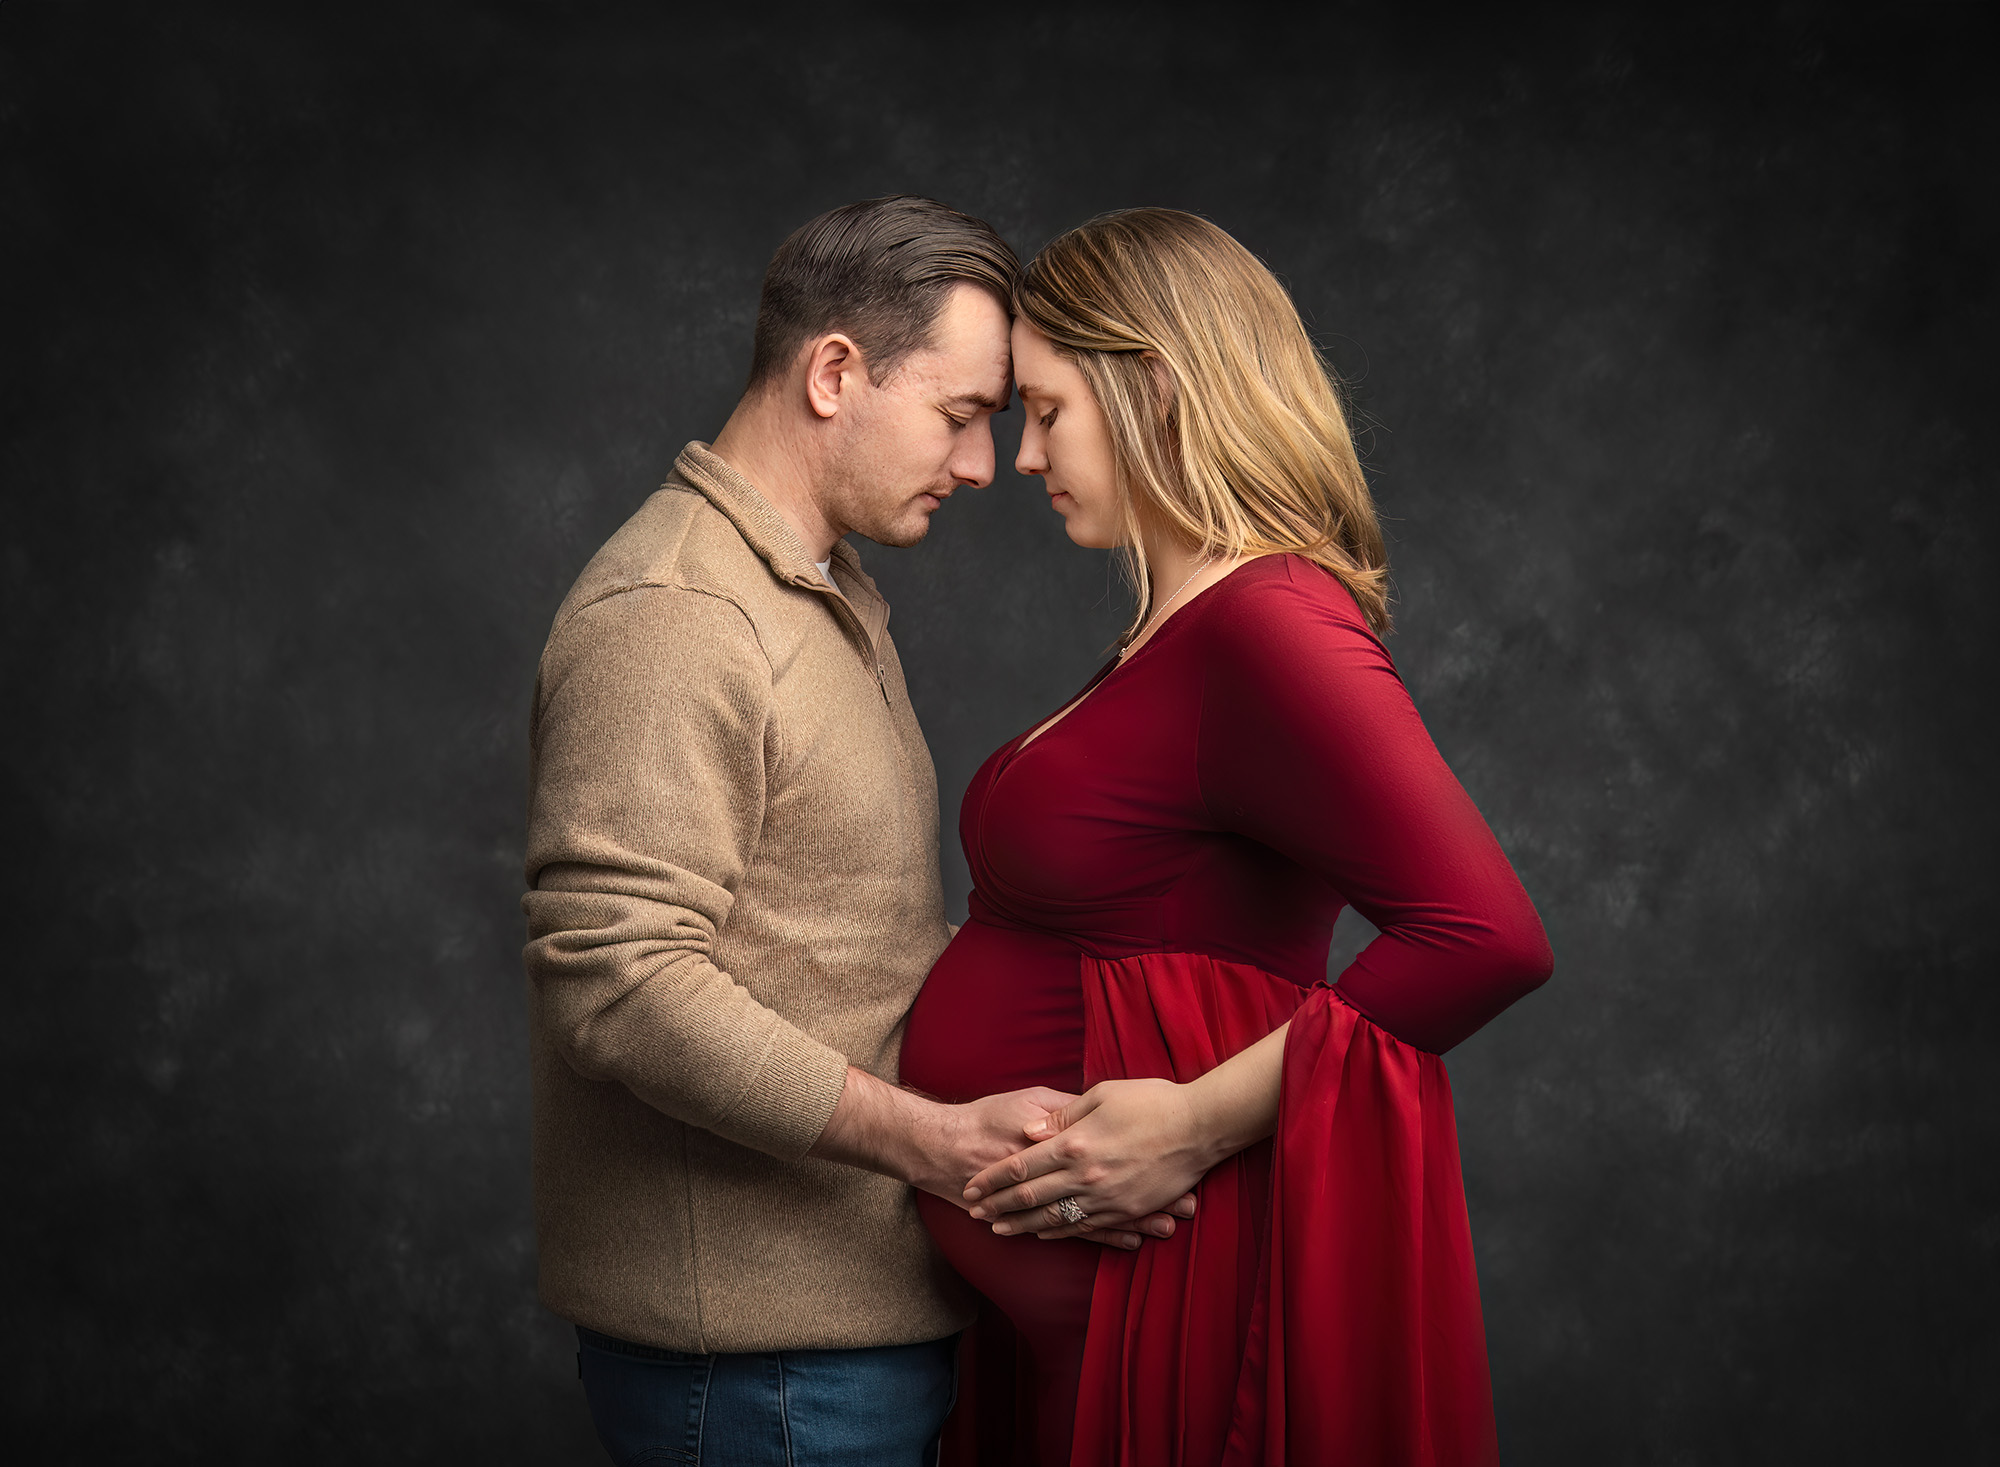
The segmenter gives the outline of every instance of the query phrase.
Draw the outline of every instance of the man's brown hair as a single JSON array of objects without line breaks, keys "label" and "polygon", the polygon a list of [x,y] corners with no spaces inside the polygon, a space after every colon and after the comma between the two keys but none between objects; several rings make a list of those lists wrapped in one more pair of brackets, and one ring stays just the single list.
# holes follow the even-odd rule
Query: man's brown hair
[{"label": "man's brown hair", "polygon": [[785,370],[806,341],[830,331],[841,331],[856,341],[874,383],[883,382],[911,353],[926,346],[948,293],[960,281],[980,285],[1010,309],[1021,268],[1015,253],[988,224],[926,197],[895,195],[848,204],[824,213],[794,232],[775,252],[763,280],[748,389],[753,391]]}]

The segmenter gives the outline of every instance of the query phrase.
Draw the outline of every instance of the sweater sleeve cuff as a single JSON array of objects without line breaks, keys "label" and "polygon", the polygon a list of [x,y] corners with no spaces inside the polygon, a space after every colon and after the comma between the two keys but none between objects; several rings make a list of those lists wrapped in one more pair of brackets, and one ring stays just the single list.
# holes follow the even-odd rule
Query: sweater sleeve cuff
[{"label": "sweater sleeve cuff", "polygon": [[774,1026],[770,1044],[757,1071],[733,1107],[710,1128],[718,1135],[786,1161],[802,1160],[821,1136],[844,1090],[849,1062],[844,1055],[785,1023]]}]

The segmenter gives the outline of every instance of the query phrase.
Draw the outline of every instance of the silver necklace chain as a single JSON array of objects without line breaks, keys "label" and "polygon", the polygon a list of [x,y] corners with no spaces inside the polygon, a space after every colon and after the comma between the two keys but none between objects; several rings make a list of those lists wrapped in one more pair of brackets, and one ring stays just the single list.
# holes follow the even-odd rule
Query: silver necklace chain
[{"label": "silver necklace chain", "polygon": [[1150,614],[1140,631],[1120,653],[1121,661],[1134,650],[1155,622],[1161,618],[1200,573],[1214,563],[1215,557],[1211,555],[1202,561],[1197,566],[1169,598]]}]

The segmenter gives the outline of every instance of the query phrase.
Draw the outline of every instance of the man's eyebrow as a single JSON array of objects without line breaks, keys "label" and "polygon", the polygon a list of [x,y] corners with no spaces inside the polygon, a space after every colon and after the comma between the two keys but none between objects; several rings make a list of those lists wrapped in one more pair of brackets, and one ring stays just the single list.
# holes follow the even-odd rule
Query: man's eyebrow
[{"label": "man's eyebrow", "polygon": [[954,405],[967,404],[994,412],[1001,412],[1006,410],[1011,400],[1011,392],[996,400],[983,394],[973,393],[961,393],[950,400]]}]

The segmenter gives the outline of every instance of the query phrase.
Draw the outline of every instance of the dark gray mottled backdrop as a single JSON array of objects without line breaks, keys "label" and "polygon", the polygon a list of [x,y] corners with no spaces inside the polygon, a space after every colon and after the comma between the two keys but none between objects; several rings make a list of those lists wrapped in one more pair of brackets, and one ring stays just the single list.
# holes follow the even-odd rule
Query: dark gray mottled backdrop
[{"label": "dark gray mottled backdrop", "polygon": [[[588,1462],[593,1450],[562,1328],[534,1304],[518,897],[527,695],[548,617],[585,558],[733,403],[767,253],[810,214],[861,195],[922,190],[987,216],[1025,250],[1099,209],[1152,201],[1206,212],[1280,271],[1352,389],[1395,550],[1404,672],[1437,740],[1511,851],[1555,941],[1557,980],[1453,1056],[1505,1450],[1512,1464],[1976,1461],[2000,1451],[1994,981],[1995,482],[1991,466],[1996,158],[1988,41],[1973,5],[1632,21],[1591,13],[1451,23],[1342,11],[1270,22],[1225,5],[1209,28],[1135,8],[1035,21],[1006,10],[675,22],[668,9],[16,4],[0,12],[6,894],[5,1437],[39,1460]],[[949,806],[983,754],[1081,681],[1122,610],[1102,557],[1071,549],[1032,485],[1009,474],[950,503],[920,550],[865,552],[886,590]]]}]

